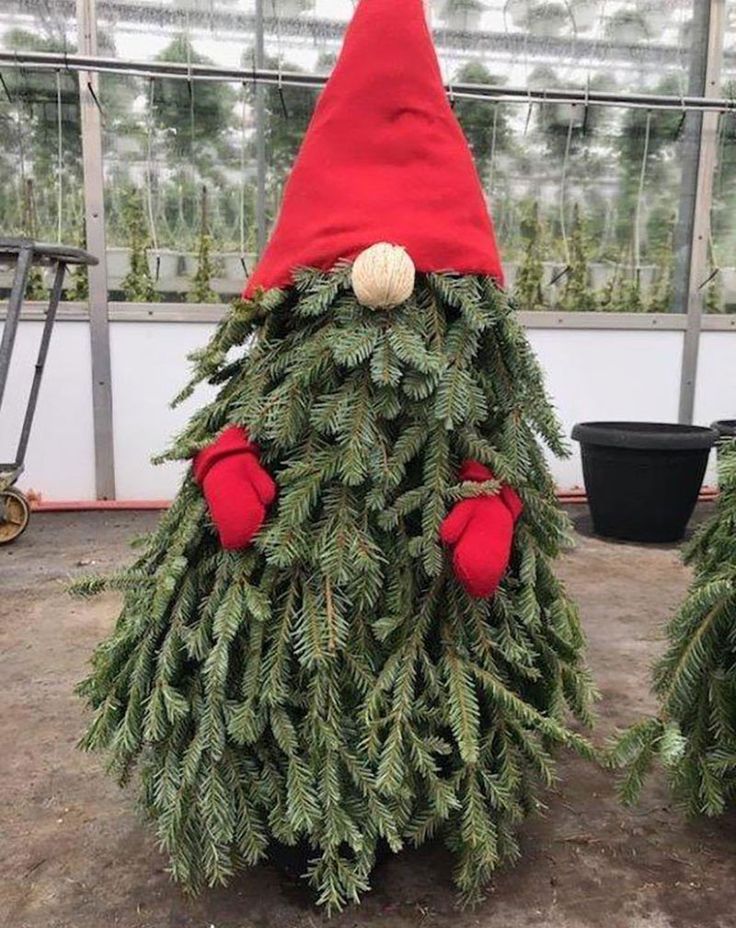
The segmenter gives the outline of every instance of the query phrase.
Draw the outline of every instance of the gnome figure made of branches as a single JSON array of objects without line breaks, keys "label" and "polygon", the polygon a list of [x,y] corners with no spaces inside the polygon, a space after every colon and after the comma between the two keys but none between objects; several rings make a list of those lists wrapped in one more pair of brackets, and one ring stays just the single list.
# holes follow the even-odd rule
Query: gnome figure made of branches
[{"label": "gnome figure made of branches", "polygon": [[438,837],[454,854],[456,882],[465,900],[477,900],[498,863],[518,856],[516,829],[553,775],[550,747],[562,743],[587,753],[587,743],[564,724],[567,709],[586,722],[590,693],[577,614],[550,565],[568,536],[540,443],[561,455],[566,449],[533,355],[505,294],[493,229],[468,146],[448,105],[421,0],[360,0],[335,70],[319,101],[290,179],[272,238],[239,303],[195,360],[194,381],[218,385],[217,398],[197,413],[168,456],[193,462],[182,488],[134,566],[111,582],[124,590],[124,608],[112,635],[100,646],[81,690],[95,711],[84,745],[106,749],[123,780],[136,768],[144,800],[176,879],[193,889],[228,881],[237,870],[295,847],[320,904],[337,909],[366,891],[378,855]]}]

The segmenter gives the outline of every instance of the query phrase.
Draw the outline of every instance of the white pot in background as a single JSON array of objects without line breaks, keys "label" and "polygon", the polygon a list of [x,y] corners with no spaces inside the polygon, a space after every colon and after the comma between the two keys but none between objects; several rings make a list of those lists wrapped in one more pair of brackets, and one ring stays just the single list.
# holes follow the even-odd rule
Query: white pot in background
[{"label": "white pot in background", "polygon": [[571,11],[576,27],[578,31],[588,31],[595,27],[600,18],[600,3],[595,0],[573,0],[570,6]]},{"label": "white pot in background", "polygon": [[[170,279],[177,276],[178,265],[179,257],[178,253],[168,250],[163,250],[156,252],[149,251],[149,266],[155,281],[158,285],[162,281]],[[157,273],[157,263],[158,265],[158,276]]]},{"label": "white pot in background", "polygon": [[[314,0],[274,0],[276,17],[282,17],[286,18],[299,16],[301,13],[312,11],[315,5]],[[273,12],[273,6],[269,12]]]},{"label": "white pot in background", "polygon": [[[223,277],[228,281],[237,282],[241,285],[245,280],[247,275],[253,271],[256,259],[254,254],[247,253],[243,256],[240,252],[228,252],[217,256],[221,263]],[[245,269],[243,266],[243,257],[245,261]]]},{"label": "white pot in background", "polygon": [[113,247],[106,250],[108,284],[111,289],[115,289],[118,284],[124,279],[130,269],[130,256],[131,252],[129,248]]},{"label": "white pot in background", "polygon": [[528,16],[527,27],[530,33],[537,36],[552,37],[557,37],[564,31],[572,31],[572,25],[566,7],[561,3],[544,3],[536,4]]},{"label": "white pot in background", "polygon": [[535,0],[509,0],[507,8],[509,14],[513,25],[521,29],[525,29],[527,24],[529,12],[535,5]]},{"label": "white pot in background", "polygon": [[477,7],[472,1],[466,6],[456,0],[450,0],[445,5],[442,11],[441,17],[444,24],[450,29],[460,31],[472,31],[479,29],[483,9]]}]

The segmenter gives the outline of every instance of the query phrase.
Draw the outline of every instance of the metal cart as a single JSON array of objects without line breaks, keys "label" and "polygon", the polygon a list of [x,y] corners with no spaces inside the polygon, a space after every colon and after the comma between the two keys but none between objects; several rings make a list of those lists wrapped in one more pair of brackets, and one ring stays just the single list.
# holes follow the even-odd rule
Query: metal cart
[{"label": "metal cart", "polygon": [[24,468],[25,457],[36,407],[44,368],[67,267],[71,265],[96,265],[98,260],[82,249],[53,244],[42,244],[26,238],[0,238],[0,265],[14,266],[15,270],[0,346],[0,412],[2,406],[21,310],[29,276],[33,266],[54,267],[53,281],[26,410],[21,429],[15,460],[9,463],[0,462],[0,545],[12,542],[26,529],[30,515],[30,507],[27,499],[14,485]]}]

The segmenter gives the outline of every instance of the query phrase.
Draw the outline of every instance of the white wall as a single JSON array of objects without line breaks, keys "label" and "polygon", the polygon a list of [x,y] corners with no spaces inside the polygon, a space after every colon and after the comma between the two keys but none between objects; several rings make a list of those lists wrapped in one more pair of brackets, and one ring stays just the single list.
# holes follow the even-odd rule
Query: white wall
[{"label": "white wall", "polygon": [[[112,381],[117,497],[124,500],[169,499],[176,493],[181,471],[176,465],[155,468],[148,462],[186,422],[193,409],[208,399],[204,390],[174,412],[167,405],[189,377],[188,352],[206,343],[214,327],[206,322],[111,322]],[[575,421],[611,418],[676,422],[683,337],[682,331],[550,329],[530,329],[530,340],[547,374],[548,388],[568,435]],[[90,391],[89,337],[85,322],[59,321],[55,329],[24,474],[18,485],[40,492],[46,500],[94,499],[94,454]],[[736,417],[736,332],[703,332],[695,421],[706,424],[716,418]],[[35,359],[34,350],[41,324],[25,321],[20,324],[4,412],[0,418],[0,458],[11,456]],[[556,480],[562,489],[583,485],[577,445],[570,461],[551,461]]]},{"label": "white wall", "polygon": [[[527,334],[546,374],[548,390],[568,437],[575,422],[596,420],[677,421],[680,371],[684,333],[675,331],[530,329]],[[578,443],[571,443],[573,454],[569,460],[549,460],[558,485],[566,489],[582,486],[583,480]]]},{"label": "white wall", "polygon": [[[95,499],[94,439],[91,400],[91,361],[88,325],[84,322],[65,322],[56,325],[51,342],[26,459],[26,470],[18,484],[25,490],[33,489],[49,500],[70,499]],[[19,326],[0,418],[0,461],[7,462],[15,459],[17,445],[40,340],[43,323],[24,321]]]},{"label": "white wall", "polygon": [[150,464],[150,457],[166,450],[172,437],[185,425],[194,410],[208,400],[208,392],[203,390],[175,409],[170,408],[169,403],[187,382],[191,366],[186,356],[195,349],[202,347],[211,336],[214,326],[198,323],[138,322],[112,322],[110,326],[116,495],[120,499],[137,500],[168,499],[175,495],[184,465],[169,463],[155,467]]},{"label": "white wall", "polygon": [[[701,333],[695,399],[694,421],[699,424],[708,424],[719,419],[736,419],[736,332],[728,331],[714,331]],[[711,455],[710,465],[705,479],[706,484],[715,485],[716,481],[715,455]]]}]

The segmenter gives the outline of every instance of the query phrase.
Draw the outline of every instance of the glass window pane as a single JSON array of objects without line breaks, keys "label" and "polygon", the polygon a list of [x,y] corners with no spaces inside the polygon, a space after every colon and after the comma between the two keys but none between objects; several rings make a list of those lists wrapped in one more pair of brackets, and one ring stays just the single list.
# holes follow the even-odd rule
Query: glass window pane
[{"label": "glass window pane", "polygon": [[[494,103],[456,99],[456,111],[469,138],[489,200],[512,285],[526,307],[666,310],[671,292],[673,225],[680,195],[682,154],[680,113],[558,104]],[[256,112],[253,87],[247,84],[102,76],[100,93],[103,105],[111,292],[122,297],[133,254],[144,247],[152,280],[137,290],[159,298],[226,298],[240,291],[245,273],[255,260]],[[432,23],[445,80],[533,87],[645,90],[678,95],[687,89],[693,0],[544,0],[432,0]],[[204,63],[249,68],[254,62],[255,0],[142,0],[135,4],[111,1],[99,8],[100,53],[132,60]],[[264,0],[265,64],[270,67],[319,73],[330,72],[355,0]],[[269,229],[276,217],[284,183],[317,98],[313,90],[265,88],[266,219]],[[5,98],[0,114],[25,162],[49,176],[43,162],[52,162],[56,75],[6,70],[18,96],[13,105]],[[75,50],[75,24],[39,1],[37,10],[27,1],[13,21],[26,35],[5,30],[2,41],[19,47]],[[62,75],[62,104],[78,122],[65,145],[66,196],[79,189],[78,110],[73,76]],[[16,108],[28,93],[36,93],[33,138],[18,137]],[[213,270],[209,287],[195,285],[198,251],[204,247]],[[715,250],[733,214],[726,202],[716,206]],[[53,186],[45,182],[39,211],[48,227],[55,200]],[[728,131],[719,141],[725,155],[716,192],[727,191]],[[24,194],[15,192],[15,223],[19,227]],[[524,267],[531,252],[542,266]],[[727,46],[726,69],[736,56]],[[542,298],[533,297],[541,274]]]},{"label": "glass window pane", "polygon": [[[705,288],[705,308],[707,312],[736,313],[736,114],[728,113],[720,117],[715,139],[717,161],[713,188],[712,231],[707,279],[708,283]],[[736,1],[728,0],[726,7],[726,27],[724,37],[724,61],[722,73],[722,95],[730,99],[736,97]]]},{"label": "glass window pane", "polygon": [[[73,73],[0,67],[0,127],[3,143],[0,147],[0,225],[5,235],[22,235],[41,240],[81,245],[84,241],[80,120],[78,81]],[[76,21],[49,3],[26,2],[18,9],[0,18],[0,48],[22,51],[72,53],[76,51]],[[44,299],[50,282],[48,275],[35,268],[27,293],[30,299]],[[12,274],[0,270],[0,294],[7,294]],[[81,273],[67,277],[67,294],[77,295],[76,277],[82,278]]]}]

